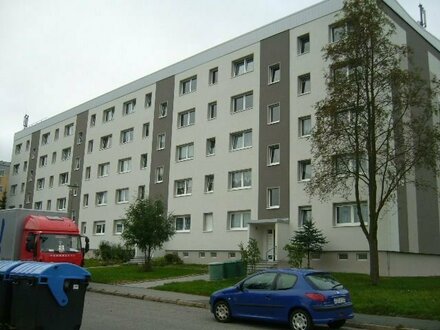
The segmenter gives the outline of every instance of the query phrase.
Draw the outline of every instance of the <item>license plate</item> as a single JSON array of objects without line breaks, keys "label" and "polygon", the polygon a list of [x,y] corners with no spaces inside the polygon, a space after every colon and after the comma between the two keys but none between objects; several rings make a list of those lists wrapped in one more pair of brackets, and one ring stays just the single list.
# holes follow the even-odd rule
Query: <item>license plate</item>
[{"label": "license plate", "polygon": [[334,298],[334,304],[342,304],[346,302],[346,298],[344,297],[336,297],[338,298]]}]

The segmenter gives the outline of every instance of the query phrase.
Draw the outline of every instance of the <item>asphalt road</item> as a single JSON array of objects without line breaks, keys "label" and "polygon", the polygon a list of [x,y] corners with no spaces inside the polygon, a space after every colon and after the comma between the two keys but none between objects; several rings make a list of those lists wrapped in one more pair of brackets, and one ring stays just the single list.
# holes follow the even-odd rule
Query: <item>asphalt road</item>
[{"label": "asphalt road", "polygon": [[[163,329],[196,330],[201,330],[256,329],[288,329],[288,325],[277,325],[243,321],[224,324],[218,323],[207,309],[182,306],[178,305],[154,302],[89,292],[87,292],[85,298],[82,325],[81,330],[110,330],[114,329],[135,330],[143,330],[150,329],[159,330]],[[326,327],[319,327],[320,330],[329,329]]]}]

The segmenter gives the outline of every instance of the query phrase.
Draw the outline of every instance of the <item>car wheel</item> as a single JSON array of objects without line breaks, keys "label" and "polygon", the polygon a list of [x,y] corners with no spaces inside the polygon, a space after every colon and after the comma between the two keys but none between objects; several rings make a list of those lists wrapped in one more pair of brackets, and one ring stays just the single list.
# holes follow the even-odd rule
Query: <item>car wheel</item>
[{"label": "car wheel", "polygon": [[329,328],[334,329],[338,329],[340,328],[345,324],[346,320],[337,320],[339,321],[335,321],[328,324]]},{"label": "car wheel", "polygon": [[214,315],[216,320],[223,323],[228,322],[231,320],[231,315],[230,308],[227,302],[222,300],[217,302],[216,302],[214,306]]},{"label": "car wheel", "polygon": [[309,315],[306,311],[299,309],[293,311],[290,315],[290,326],[292,330],[308,330],[312,329],[312,321]]}]

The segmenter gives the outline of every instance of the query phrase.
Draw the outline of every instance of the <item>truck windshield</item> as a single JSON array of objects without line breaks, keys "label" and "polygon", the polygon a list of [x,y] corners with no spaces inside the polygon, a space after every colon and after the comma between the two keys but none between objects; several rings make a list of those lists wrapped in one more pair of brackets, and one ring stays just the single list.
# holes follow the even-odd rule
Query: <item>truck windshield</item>
[{"label": "truck windshield", "polygon": [[67,235],[55,234],[43,234],[40,236],[41,240],[41,251],[44,252],[70,253],[75,252],[79,252],[81,249],[80,237],[78,236]]}]

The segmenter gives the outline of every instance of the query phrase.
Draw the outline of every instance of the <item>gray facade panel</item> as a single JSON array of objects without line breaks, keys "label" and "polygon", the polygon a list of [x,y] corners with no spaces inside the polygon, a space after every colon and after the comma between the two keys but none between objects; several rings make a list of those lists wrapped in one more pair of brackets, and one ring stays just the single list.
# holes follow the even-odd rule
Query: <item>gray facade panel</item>
[{"label": "gray facade panel", "polygon": [[[153,129],[152,144],[150,180],[149,196],[153,198],[161,198],[166,204],[168,196],[169,177],[171,150],[173,115],[174,85],[175,76],[170,77],[156,83],[156,88]],[[156,182],[156,168],[164,166],[163,181],[159,183]],[[165,146],[163,150],[158,150],[158,134],[165,134]],[[165,102],[167,102],[167,116],[160,118],[159,116],[160,106]]]},{"label": "gray facade panel", "polygon": [[[289,31],[286,31],[261,41],[260,76],[259,145],[259,182],[258,215],[258,219],[285,218],[289,218],[289,188],[290,176],[289,178],[290,121],[289,90],[290,89],[289,68]],[[276,188],[278,186],[280,190],[280,208],[268,209],[268,188]],[[280,120],[278,123],[268,124],[268,107],[278,102],[280,106]],[[274,165],[268,166],[269,148],[272,145],[279,145],[280,155],[280,161],[278,165]],[[280,71],[280,78],[278,82],[270,83],[270,78],[271,68],[275,65],[279,65]]]},{"label": "gray facade panel", "polygon": [[26,182],[25,191],[24,208],[31,209],[33,208],[33,200],[35,183],[36,177],[35,179],[37,165],[38,161],[38,151],[39,147],[40,135],[41,131],[37,131],[32,133],[30,148],[31,152],[30,153],[28,164],[28,169]]}]

